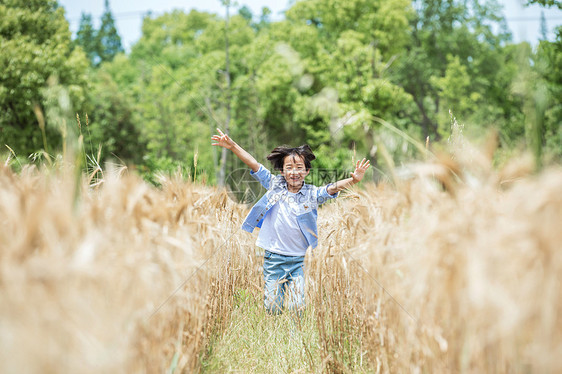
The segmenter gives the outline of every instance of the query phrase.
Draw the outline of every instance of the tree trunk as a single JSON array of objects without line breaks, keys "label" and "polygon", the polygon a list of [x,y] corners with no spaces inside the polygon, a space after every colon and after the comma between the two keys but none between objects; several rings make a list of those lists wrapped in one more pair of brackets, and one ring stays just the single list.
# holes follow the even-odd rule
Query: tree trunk
[{"label": "tree trunk", "polygon": [[[224,133],[229,134],[231,115],[231,85],[230,72],[229,49],[229,41],[228,37],[229,25],[229,16],[230,0],[226,0],[224,3],[226,7],[225,34],[225,63],[226,67],[225,76],[227,85],[226,98],[226,117]],[[220,169],[218,179],[218,186],[225,186],[226,171],[227,159],[228,153],[226,148],[222,148],[221,156]]]}]

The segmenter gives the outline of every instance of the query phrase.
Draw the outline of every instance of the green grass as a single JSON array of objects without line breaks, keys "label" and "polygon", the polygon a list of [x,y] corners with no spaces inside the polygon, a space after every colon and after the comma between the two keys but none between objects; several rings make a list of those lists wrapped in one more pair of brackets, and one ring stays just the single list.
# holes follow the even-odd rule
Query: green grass
[{"label": "green grass", "polygon": [[202,373],[227,372],[233,373],[240,372],[273,373],[288,372],[309,372],[314,371],[311,366],[317,367],[321,364],[318,349],[318,333],[314,319],[314,315],[309,309],[300,316],[300,324],[295,314],[287,313],[276,316],[268,315],[264,310],[260,296],[241,291],[236,296],[235,305],[231,313],[229,324],[223,334],[212,339],[202,363]]},{"label": "green grass", "polygon": [[[328,360],[322,360],[318,329],[314,307],[309,305],[299,318],[293,313],[286,313],[275,316],[267,314],[263,306],[262,296],[253,294],[244,290],[239,290],[235,296],[234,306],[230,316],[228,325],[222,335],[212,337],[201,364],[203,373],[307,373],[326,372]],[[355,367],[351,371],[356,372],[366,372],[367,368]]]}]

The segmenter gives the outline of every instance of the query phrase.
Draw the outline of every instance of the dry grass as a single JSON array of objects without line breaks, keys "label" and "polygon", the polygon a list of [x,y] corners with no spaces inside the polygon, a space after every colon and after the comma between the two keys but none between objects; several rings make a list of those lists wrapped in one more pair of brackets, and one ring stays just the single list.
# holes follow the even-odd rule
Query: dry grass
[{"label": "dry grass", "polygon": [[[74,203],[75,183],[63,171],[54,173],[27,168],[19,176],[4,168],[0,173],[0,358],[4,372],[151,372],[163,372],[173,365],[182,370],[192,371],[198,367],[198,356],[204,345],[210,314],[216,302],[208,297],[215,284],[214,266],[209,261],[194,277],[188,278],[227,237],[240,219],[243,209],[230,201],[225,193],[209,188],[168,180],[160,191],[131,176],[113,177],[108,172],[102,188],[94,190],[85,189]],[[190,279],[165,305],[156,310],[186,279]]]},{"label": "dry grass", "polygon": [[414,178],[399,183],[396,189],[383,184],[377,186],[371,185],[324,210],[321,231],[328,235],[323,239],[324,256],[311,276],[317,283],[316,304],[325,306],[326,313],[318,315],[319,321],[327,317],[333,325],[344,323],[337,337],[326,335],[324,355],[336,361],[336,371],[349,371],[353,350],[344,345],[339,336],[355,337],[356,350],[367,351],[374,372],[444,372],[553,373],[562,371],[562,291],[560,279],[562,272],[562,169],[554,168],[536,176],[526,175],[530,169],[530,160],[524,158],[516,160],[499,172],[492,171],[484,156],[473,153],[469,160],[442,158],[432,163],[412,167]]},{"label": "dry grass", "polygon": [[[561,275],[562,171],[556,167],[536,176],[529,175],[530,166],[524,157],[496,172],[486,156],[467,152],[471,159],[441,157],[432,162],[410,167],[409,179],[396,180],[396,186],[366,184],[320,210],[320,245],[313,256],[306,257],[309,312],[295,335],[290,333],[291,319],[268,317],[261,308],[261,253],[254,246],[255,236],[239,230],[246,208],[231,202],[223,191],[178,180],[164,179],[162,189],[150,187],[134,176],[105,171],[103,183],[94,189],[86,189],[87,177],[77,190],[72,173],[43,171],[27,168],[17,175],[4,167],[0,171],[0,360],[4,372],[191,372],[200,370],[202,361],[207,372],[219,371],[250,372],[452,372],[545,373],[562,371]],[[263,360],[281,350],[280,357],[264,366]]]}]

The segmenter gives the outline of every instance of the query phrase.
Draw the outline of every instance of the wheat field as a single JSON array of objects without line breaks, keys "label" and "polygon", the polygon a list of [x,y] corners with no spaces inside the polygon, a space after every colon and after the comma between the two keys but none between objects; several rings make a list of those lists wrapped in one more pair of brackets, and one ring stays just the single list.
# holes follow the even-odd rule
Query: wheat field
[{"label": "wheat field", "polygon": [[[254,244],[256,236],[239,229],[248,207],[231,201],[226,191],[174,177],[162,177],[162,188],[151,187],[132,173],[106,169],[103,181],[92,187],[69,167],[55,169],[27,167],[17,174],[4,164],[0,169],[0,358],[3,373],[237,372],[514,373],[553,373],[562,371],[562,170],[556,166],[534,175],[529,159],[522,156],[496,170],[488,157],[473,151],[469,157],[441,156],[409,167],[391,182],[365,183],[323,207],[319,213],[320,246],[307,257],[307,312],[295,325],[302,335],[289,334],[273,339],[281,324],[295,323],[290,316],[268,317],[260,306],[262,287],[262,254]],[[276,352],[285,359],[264,364],[262,352]],[[245,360],[233,361],[235,352],[243,352]],[[252,334],[246,339],[239,338],[242,330]]]}]

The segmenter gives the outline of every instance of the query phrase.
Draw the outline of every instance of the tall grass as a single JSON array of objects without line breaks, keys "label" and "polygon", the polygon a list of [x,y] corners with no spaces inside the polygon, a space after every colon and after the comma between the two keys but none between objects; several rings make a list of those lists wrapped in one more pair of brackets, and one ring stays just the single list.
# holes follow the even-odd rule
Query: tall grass
[{"label": "tall grass", "polygon": [[352,367],[353,349],[344,344],[354,344],[358,351],[367,351],[374,372],[526,372],[561,372],[562,362],[559,358],[562,347],[562,290],[560,280],[562,272],[561,230],[562,216],[562,169],[554,168],[540,175],[521,177],[534,167],[530,158],[517,159],[500,171],[494,171],[484,155],[472,151],[453,159],[443,157],[434,163],[412,166],[413,178],[402,182],[395,190],[384,184],[371,185],[324,211],[321,231],[328,234],[323,241],[320,271],[310,274],[318,285],[316,307],[321,306],[327,311],[317,317],[334,326],[340,326],[336,335],[326,334],[324,353],[348,370]]},{"label": "tall grass", "polygon": [[[169,369],[175,355],[178,369],[191,371],[198,367],[198,356],[205,342],[205,331],[213,301],[207,297],[217,274],[209,271],[209,263],[193,276],[191,275],[226,237],[233,221],[237,221],[243,210],[228,199],[226,193],[205,187],[170,181],[159,191],[133,176],[107,172],[103,187],[96,190],[88,189],[85,176],[80,182],[83,186],[77,207],[72,200],[75,182],[72,173],[46,173],[33,167],[25,167],[18,176],[4,166],[0,172],[0,305],[0,359],[4,372],[160,372]],[[176,292],[166,303],[162,304],[177,288]],[[188,278],[189,282],[177,289]]]},{"label": "tall grass", "polygon": [[252,372],[456,372],[541,373],[561,371],[562,331],[561,311],[562,171],[557,167],[532,176],[533,162],[519,157],[499,171],[492,168],[489,154],[466,149],[453,157],[437,156],[434,161],[412,165],[390,184],[364,184],[364,188],[351,190],[319,211],[320,246],[306,258],[308,308],[302,319],[268,316],[262,309],[262,252],[254,246],[255,236],[239,229],[247,208],[231,201],[223,190],[162,176],[160,188],[151,187],[136,176],[114,170],[104,170],[103,182],[91,188],[87,174],[77,181],[72,171],[47,172],[27,165],[17,175],[4,165],[0,170],[0,358],[4,372],[218,372],[239,371]]}]

